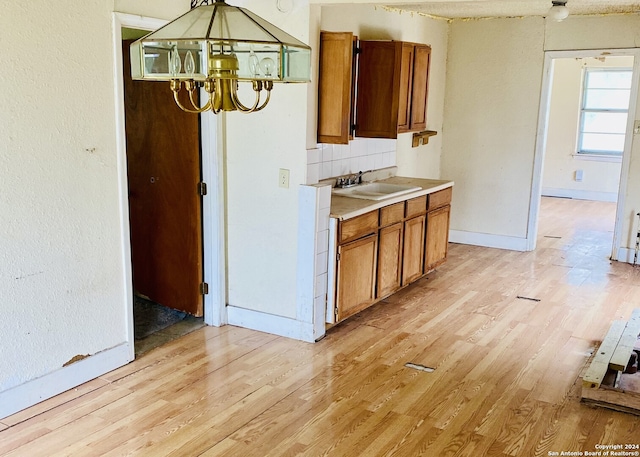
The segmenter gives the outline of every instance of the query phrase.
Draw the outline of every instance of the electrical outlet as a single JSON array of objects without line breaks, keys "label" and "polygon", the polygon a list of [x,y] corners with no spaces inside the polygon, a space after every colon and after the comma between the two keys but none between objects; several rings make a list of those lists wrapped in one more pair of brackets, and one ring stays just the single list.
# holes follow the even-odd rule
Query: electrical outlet
[{"label": "electrical outlet", "polygon": [[289,179],[290,171],[287,169],[280,169],[279,172],[279,187],[285,188],[289,188]]}]

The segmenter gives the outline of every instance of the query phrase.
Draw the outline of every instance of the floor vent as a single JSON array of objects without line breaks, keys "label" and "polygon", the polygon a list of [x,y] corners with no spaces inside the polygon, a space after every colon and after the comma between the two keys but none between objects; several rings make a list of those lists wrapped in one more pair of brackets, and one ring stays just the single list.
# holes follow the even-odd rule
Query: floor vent
[{"label": "floor vent", "polygon": [[541,299],[529,297],[523,296],[518,296],[515,298],[520,299],[532,301],[539,302],[541,301]]},{"label": "floor vent", "polygon": [[405,364],[405,368],[406,367],[425,372],[430,373],[435,371],[435,368],[428,367],[423,365],[412,363],[411,364],[410,362]]}]

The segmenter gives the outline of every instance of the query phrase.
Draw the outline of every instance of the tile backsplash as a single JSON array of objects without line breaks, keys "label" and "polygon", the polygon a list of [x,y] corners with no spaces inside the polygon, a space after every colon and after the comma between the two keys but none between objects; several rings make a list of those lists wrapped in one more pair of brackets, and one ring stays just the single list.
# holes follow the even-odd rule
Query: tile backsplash
[{"label": "tile backsplash", "polygon": [[307,150],[307,184],[315,184],[320,180],[363,171],[392,167],[396,165],[396,139],[380,139],[356,138],[347,145],[319,144],[317,149]]}]

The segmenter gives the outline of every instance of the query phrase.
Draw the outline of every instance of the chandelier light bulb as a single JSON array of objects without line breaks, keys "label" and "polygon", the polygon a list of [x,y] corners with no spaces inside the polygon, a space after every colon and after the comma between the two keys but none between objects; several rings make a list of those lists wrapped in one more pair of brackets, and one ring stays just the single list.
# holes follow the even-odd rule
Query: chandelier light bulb
[{"label": "chandelier light bulb", "polygon": [[177,48],[175,48],[170,52],[169,57],[170,72],[172,76],[176,76],[180,73],[182,64]]},{"label": "chandelier light bulb", "polygon": [[186,55],[184,65],[186,74],[187,73],[191,78],[195,73],[195,63],[193,55],[191,51],[188,51]]},{"label": "chandelier light bulb", "polygon": [[260,67],[264,75],[268,77],[272,76],[273,73],[275,68],[275,64],[274,60],[268,57],[264,58],[260,61]]}]

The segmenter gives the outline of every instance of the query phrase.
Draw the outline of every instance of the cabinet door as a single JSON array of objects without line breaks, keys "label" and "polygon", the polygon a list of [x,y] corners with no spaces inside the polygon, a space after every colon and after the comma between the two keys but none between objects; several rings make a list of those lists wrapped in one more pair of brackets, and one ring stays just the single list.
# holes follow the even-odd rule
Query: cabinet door
[{"label": "cabinet door", "polygon": [[359,137],[380,138],[397,138],[398,113],[400,78],[400,69],[402,42],[386,41],[368,41],[360,40],[360,46],[361,52],[359,56],[358,86],[355,135]]},{"label": "cabinet door", "polygon": [[411,127],[412,95],[412,85],[414,69],[414,52],[415,48],[413,44],[409,43],[403,43],[402,48],[402,53],[400,69],[399,103],[398,108],[398,115],[397,132],[403,132],[408,131]]},{"label": "cabinet door", "polygon": [[413,78],[411,98],[411,109],[410,130],[417,131],[426,129],[426,114],[428,90],[428,82],[431,48],[425,45],[416,45],[413,59]]},{"label": "cabinet door", "polygon": [[426,216],[422,215],[417,217],[410,219],[405,222],[404,233],[403,261],[402,274],[402,284],[407,285],[420,277],[423,273],[423,269]]},{"label": "cabinet door", "polygon": [[341,321],[375,302],[375,286],[378,238],[375,234],[338,247],[336,314],[336,321]]},{"label": "cabinet door", "polygon": [[448,205],[427,213],[427,222],[425,252],[425,273],[429,272],[445,261],[447,256],[449,227],[450,213],[450,205]]},{"label": "cabinet door", "polygon": [[402,247],[403,243],[403,223],[401,222],[384,228],[379,231],[379,249],[377,279],[377,299],[385,298],[400,288],[401,284]]},{"label": "cabinet door", "polygon": [[355,70],[353,49],[356,38],[352,33],[344,32],[321,32],[320,39],[320,46],[318,92],[318,124],[317,137],[319,143],[348,144],[351,132],[352,122],[353,90],[354,84],[353,77]]}]

